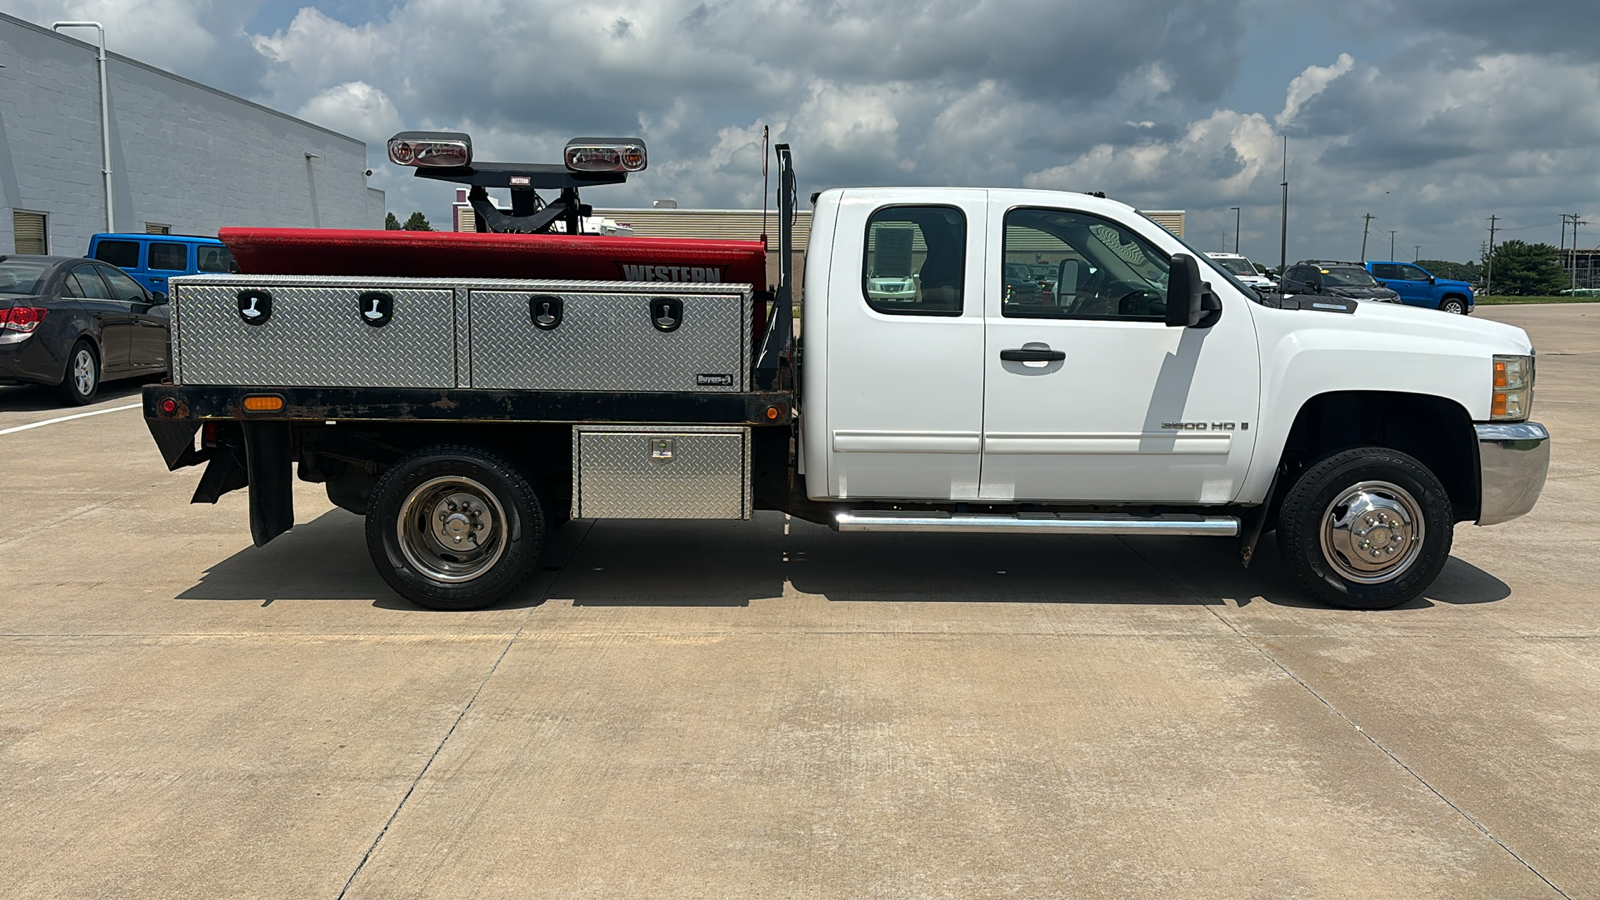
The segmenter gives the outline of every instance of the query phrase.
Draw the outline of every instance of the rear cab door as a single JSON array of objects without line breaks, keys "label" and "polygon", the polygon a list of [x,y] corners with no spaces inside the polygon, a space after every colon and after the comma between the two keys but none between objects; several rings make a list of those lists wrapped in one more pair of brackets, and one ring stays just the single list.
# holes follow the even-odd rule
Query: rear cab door
[{"label": "rear cab door", "polygon": [[145,271],[136,279],[147,291],[168,293],[167,278],[195,272],[193,256],[194,248],[190,243],[162,240],[152,240],[148,243]]},{"label": "rear cab door", "polygon": [[[1201,254],[1188,249],[1156,223],[1121,205],[1083,195],[993,190],[989,203],[988,256],[993,261],[1043,263],[1058,269],[1059,286],[1050,299],[1010,291],[997,274],[985,284],[984,415],[980,499],[1001,502],[1122,502],[1224,504],[1237,498],[1251,461],[1259,406],[1259,352],[1250,301]],[[1170,256],[1182,252],[1198,257],[1203,277],[1223,302],[1222,314],[1208,327],[1170,327],[1163,323]]]},{"label": "rear cab door", "polygon": [[74,266],[65,278],[64,290],[76,298],[89,315],[93,323],[92,331],[99,344],[102,372],[108,376],[128,371],[134,325],[133,303],[118,297],[100,275],[97,264],[87,260]]},{"label": "rear cab door", "polygon": [[[842,190],[834,223],[825,297],[808,297],[810,303],[827,302],[824,318],[826,359],[807,362],[826,365],[825,416],[819,443],[826,466],[827,497],[944,500],[977,498],[983,414],[984,284],[1002,274],[986,270],[987,191],[970,189],[906,190]],[[899,284],[909,274],[910,291]]]}]

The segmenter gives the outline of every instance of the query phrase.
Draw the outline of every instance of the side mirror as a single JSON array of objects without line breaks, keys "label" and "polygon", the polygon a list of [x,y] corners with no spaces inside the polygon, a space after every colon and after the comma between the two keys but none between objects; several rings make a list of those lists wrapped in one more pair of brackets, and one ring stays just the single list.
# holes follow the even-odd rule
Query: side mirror
[{"label": "side mirror", "polygon": [[1172,327],[1191,327],[1201,324],[1210,309],[1220,309],[1220,305],[1210,293],[1208,285],[1202,281],[1197,259],[1187,254],[1175,254],[1171,260],[1165,314],[1165,325]]},{"label": "side mirror", "polygon": [[169,296],[164,292],[156,291],[151,293],[152,305],[161,305],[169,303]]}]

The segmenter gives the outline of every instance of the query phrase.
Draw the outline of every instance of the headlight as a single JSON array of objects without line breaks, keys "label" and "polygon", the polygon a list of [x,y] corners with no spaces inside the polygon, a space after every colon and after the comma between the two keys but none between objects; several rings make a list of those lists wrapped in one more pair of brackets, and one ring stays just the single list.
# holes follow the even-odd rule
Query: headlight
[{"label": "headlight", "polygon": [[1530,356],[1495,355],[1493,361],[1491,419],[1497,421],[1524,421],[1530,416],[1533,397],[1534,377],[1534,358]]}]

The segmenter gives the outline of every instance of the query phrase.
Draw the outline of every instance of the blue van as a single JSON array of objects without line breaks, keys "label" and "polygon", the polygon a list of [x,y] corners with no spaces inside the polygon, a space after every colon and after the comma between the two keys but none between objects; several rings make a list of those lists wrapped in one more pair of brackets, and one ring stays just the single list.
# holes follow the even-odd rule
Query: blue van
[{"label": "blue van", "polygon": [[217,238],[185,235],[123,233],[103,233],[92,235],[87,256],[121,268],[151,292],[167,294],[167,278],[201,272],[229,273],[238,271],[232,254]]}]

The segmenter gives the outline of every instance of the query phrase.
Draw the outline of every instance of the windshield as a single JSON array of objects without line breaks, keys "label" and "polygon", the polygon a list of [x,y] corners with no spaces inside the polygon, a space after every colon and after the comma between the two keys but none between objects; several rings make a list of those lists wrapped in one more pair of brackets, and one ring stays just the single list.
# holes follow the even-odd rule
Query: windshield
[{"label": "windshield", "polygon": [[1223,258],[1212,257],[1213,262],[1234,275],[1255,277],[1258,273],[1247,259],[1241,257]]},{"label": "windshield", "polygon": [[1341,286],[1348,286],[1369,287],[1378,285],[1376,281],[1364,268],[1353,267],[1333,267],[1323,270],[1325,284]]},{"label": "windshield", "polygon": [[49,268],[46,264],[21,260],[7,260],[0,263],[0,293],[26,295],[36,294],[41,291],[43,282]]}]

